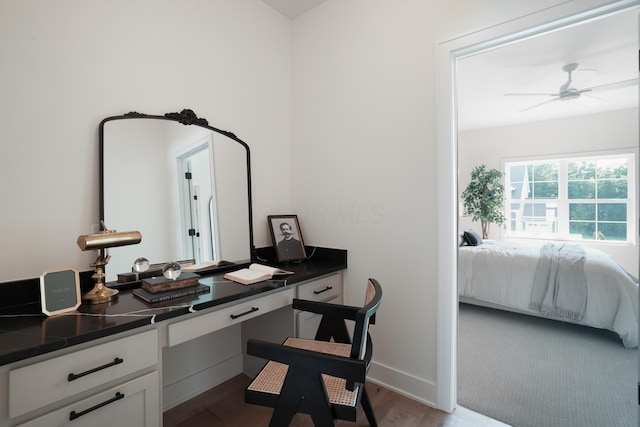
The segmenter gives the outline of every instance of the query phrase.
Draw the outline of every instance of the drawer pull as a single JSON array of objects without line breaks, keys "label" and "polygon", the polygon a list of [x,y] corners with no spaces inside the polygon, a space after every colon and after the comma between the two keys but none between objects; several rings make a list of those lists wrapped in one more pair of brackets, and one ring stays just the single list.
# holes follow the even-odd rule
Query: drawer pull
[{"label": "drawer pull", "polygon": [[89,370],[78,374],[70,373],[68,376],[68,383],[82,377],[96,372],[107,368],[113,366],[123,363],[124,361],[122,358],[116,357],[114,361],[106,364]]},{"label": "drawer pull", "polygon": [[325,286],[327,287],[319,291],[315,291],[313,292],[315,295],[319,295],[320,294],[328,291],[334,288],[331,286]]},{"label": "drawer pull", "polygon": [[233,314],[230,315],[231,319],[236,319],[243,316],[247,315],[254,312],[258,311],[260,309],[257,307],[252,307],[251,309],[245,312],[238,314],[237,315]]},{"label": "drawer pull", "polygon": [[69,415],[69,420],[72,421],[95,410],[105,406],[109,404],[122,399],[125,397],[123,393],[117,392],[114,397],[96,405],[83,411],[77,412],[72,410]]}]

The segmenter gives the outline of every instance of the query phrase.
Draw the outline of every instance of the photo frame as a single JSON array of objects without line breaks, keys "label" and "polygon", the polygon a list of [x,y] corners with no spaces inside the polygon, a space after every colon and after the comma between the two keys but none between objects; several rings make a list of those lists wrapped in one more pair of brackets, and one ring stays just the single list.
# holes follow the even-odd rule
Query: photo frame
[{"label": "photo frame", "polygon": [[268,221],[274,248],[278,262],[300,261],[307,258],[303,239],[297,215],[269,215],[267,219]]},{"label": "photo frame", "polygon": [[79,275],[78,271],[74,269],[64,269],[66,270],[46,271],[40,277],[40,284],[41,306],[42,311],[45,315],[50,316],[76,310],[81,304],[81,295]]}]

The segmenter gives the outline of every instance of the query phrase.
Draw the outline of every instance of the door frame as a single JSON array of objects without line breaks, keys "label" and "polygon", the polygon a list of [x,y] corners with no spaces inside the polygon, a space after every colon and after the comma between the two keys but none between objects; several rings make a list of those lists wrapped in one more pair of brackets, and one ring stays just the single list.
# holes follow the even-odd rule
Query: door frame
[{"label": "door frame", "polygon": [[640,0],[586,0],[567,2],[479,31],[439,43],[437,50],[438,91],[437,96],[437,140],[438,214],[437,241],[438,252],[437,293],[436,399],[436,408],[452,413],[457,404],[457,329],[458,311],[457,278],[458,187],[457,168],[456,78],[456,64],[457,60],[505,45],[561,29],[568,26],[586,22],[609,14],[640,6]]}]

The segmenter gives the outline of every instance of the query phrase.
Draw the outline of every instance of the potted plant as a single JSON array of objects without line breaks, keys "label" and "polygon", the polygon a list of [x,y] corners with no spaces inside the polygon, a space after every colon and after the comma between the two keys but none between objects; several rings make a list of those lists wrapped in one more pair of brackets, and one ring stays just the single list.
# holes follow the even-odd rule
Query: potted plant
[{"label": "potted plant", "polygon": [[495,169],[487,169],[485,165],[475,166],[471,173],[471,180],[462,194],[464,209],[463,215],[469,217],[474,221],[480,220],[482,229],[482,239],[488,238],[489,232],[489,227],[491,223],[502,225],[506,223],[507,219],[503,213],[505,199],[504,190],[504,186],[501,181],[503,173]]}]

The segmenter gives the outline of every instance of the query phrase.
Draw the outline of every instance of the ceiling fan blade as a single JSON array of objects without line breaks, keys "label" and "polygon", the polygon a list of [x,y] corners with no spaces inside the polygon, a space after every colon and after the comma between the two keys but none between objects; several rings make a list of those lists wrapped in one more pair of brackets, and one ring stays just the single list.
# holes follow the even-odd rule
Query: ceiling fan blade
[{"label": "ceiling fan blade", "polygon": [[557,93],[507,93],[503,95],[506,96],[559,96],[559,94]]},{"label": "ceiling fan blade", "polygon": [[583,94],[581,94],[580,99],[581,103],[585,105],[590,107],[595,106],[603,102],[605,102],[603,99],[595,97],[591,95]]},{"label": "ceiling fan blade", "polygon": [[612,83],[596,86],[581,90],[584,91],[597,92],[602,91],[618,89],[631,86],[638,84],[638,78],[630,79]]},{"label": "ceiling fan blade", "polygon": [[524,112],[541,106],[545,104],[553,102],[558,100],[561,98],[553,98],[555,99],[548,100],[534,105],[521,110],[518,111],[520,112]]}]

